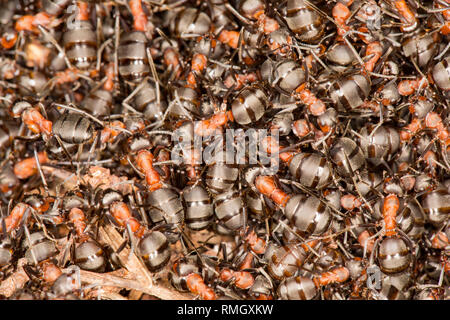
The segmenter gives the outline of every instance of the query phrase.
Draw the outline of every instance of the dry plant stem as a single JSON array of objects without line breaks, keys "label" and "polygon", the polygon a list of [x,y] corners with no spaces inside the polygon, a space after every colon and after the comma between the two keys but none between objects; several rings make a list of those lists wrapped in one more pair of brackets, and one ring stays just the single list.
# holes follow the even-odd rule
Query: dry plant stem
[{"label": "dry plant stem", "polygon": [[92,299],[113,300],[128,300],[127,298],[119,294],[119,291],[122,289],[118,287],[102,287],[100,288],[91,290],[86,296],[86,297],[90,297]]},{"label": "dry plant stem", "polygon": [[140,291],[147,294],[155,296],[161,299],[168,300],[192,300],[192,295],[188,294],[180,293],[172,289],[162,286],[154,284],[154,285],[150,287],[139,281],[122,277],[116,276],[111,273],[98,273],[82,270],[80,270],[80,274],[82,283],[89,284],[94,284],[104,286],[113,286],[133,290]]},{"label": "dry plant stem", "polygon": [[[130,248],[124,248],[119,254],[119,259],[134,279],[127,279],[109,274],[100,274],[81,270],[81,280],[86,283],[110,286],[116,286],[139,291],[155,296],[161,299],[172,300],[181,300],[192,299],[192,295],[179,293],[174,289],[152,283],[152,275],[143,263],[138,259],[134,253],[130,255]],[[111,246],[116,251],[124,241],[123,237],[119,233],[113,226],[107,225],[99,229],[100,242],[104,242]]]},{"label": "dry plant stem", "polygon": [[[152,286],[152,276],[143,263],[137,258],[135,254],[130,255],[130,248],[124,248],[119,255],[121,262],[129,272],[133,273],[137,277],[135,278],[146,286]],[[117,250],[124,241],[123,237],[119,233],[112,225],[107,225],[99,229],[100,241],[106,243],[111,246],[113,250]]]},{"label": "dry plant stem", "polygon": [[131,300],[139,300],[142,296],[144,293],[140,291],[135,290],[131,290],[131,291],[128,296],[128,299]]},{"label": "dry plant stem", "polygon": [[128,300],[128,299],[117,293],[111,292],[101,292],[100,291],[99,296],[101,299],[112,300]]},{"label": "dry plant stem", "polygon": [[25,284],[29,279],[28,275],[24,271],[23,267],[27,262],[27,258],[23,258],[18,261],[18,266],[16,271],[10,276],[4,280],[0,284],[0,294],[8,298],[13,295],[16,290],[23,288]]}]

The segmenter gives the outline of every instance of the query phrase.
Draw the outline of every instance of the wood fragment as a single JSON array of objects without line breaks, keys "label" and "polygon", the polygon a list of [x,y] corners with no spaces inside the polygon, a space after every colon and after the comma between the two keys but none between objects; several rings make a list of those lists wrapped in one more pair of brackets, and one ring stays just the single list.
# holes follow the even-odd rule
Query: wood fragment
[{"label": "wood fragment", "polygon": [[114,287],[101,287],[101,288],[90,290],[88,294],[85,296],[91,299],[112,300],[130,300],[120,294],[119,292],[122,288]]},{"label": "wood fragment", "polygon": [[140,291],[147,294],[152,295],[164,300],[192,300],[193,296],[190,294],[185,293],[181,293],[171,288],[166,287],[158,284],[154,284],[150,287],[139,281],[116,276],[109,273],[99,273],[82,270],[80,272],[81,282],[85,284],[93,284],[103,286],[114,286],[131,290],[135,290]]},{"label": "wood fragment", "polygon": [[100,297],[101,299],[112,300],[128,300],[128,299],[117,293],[111,292],[100,292]]},{"label": "wood fragment", "polygon": [[[126,247],[118,254],[120,261],[127,271],[121,270],[122,274],[118,276],[112,273],[102,274],[81,270],[81,281],[85,283],[101,285],[102,286],[115,286],[138,291],[166,300],[190,300],[194,297],[191,294],[181,293],[172,288],[167,285],[158,283],[158,284],[153,283],[153,274],[149,272],[145,265],[134,253],[130,255],[131,248]],[[107,225],[99,228],[99,241],[108,245],[116,251],[124,241],[124,239],[113,225]]]},{"label": "wood fragment", "polygon": [[131,291],[128,296],[128,299],[131,300],[139,300],[142,296],[144,293],[140,291],[135,290],[131,290]]},{"label": "wood fragment", "polygon": [[[152,286],[152,274],[148,270],[144,264],[140,261],[134,253],[130,255],[131,248],[126,247],[118,255],[120,260],[122,264],[127,270],[135,275],[137,280],[140,281],[147,286]],[[112,249],[116,251],[124,241],[123,238],[113,225],[107,225],[99,228],[99,238],[100,242],[107,243]]]},{"label": "wood fragment", "polygon": [[27,258],[21,258],[18,262],[17,270],[10,276],[4,280],[0,284],[0,294],[8,298],[12,296],[16,290],[23,288],[26,283],[29,279],[28,275],[26,273],[22,267],[27,263]]}]

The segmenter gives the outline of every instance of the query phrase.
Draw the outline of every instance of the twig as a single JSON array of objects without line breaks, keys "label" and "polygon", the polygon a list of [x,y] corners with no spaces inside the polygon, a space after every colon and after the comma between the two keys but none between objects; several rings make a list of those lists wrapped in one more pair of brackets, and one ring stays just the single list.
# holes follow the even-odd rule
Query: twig
[{"label": "twig", "polygon": [[[101,285],[112,286],[117,286],[140,291],[157,297],[162,299],[173,300],[181,300],[192,299],[192,295],[179,293],[177,291],[158,284],[152,284],[152,275],[143,263],[138,259],[134,253],[130,255],[130,248],[124,248],[119,254],[119,259],[134,279],[127,279],[107,274],[100,274],[84,271],[81,274],[82,282]],[[123,237],[119,233],[113,225],[107,225],[99,228],[99,238],[100,242],[107,243],[112,249],[116,251],[124,241]]]},{"label": "twig", "polygon": [[111,273],[98,273],[82,270],[80,270],[80,274],[82,283],[90,284],[94,284],[104,286],[111,286],[125,288],[127,289],[140,291],[150,295],[152,295],[165,300],[192,300],[192,295],[184,293],[180,293],[173,289],[167,288],[167,287],[155,284],[151,287],[146,285],[140,281],[116,276]]},{"label": "twig", "polygon": [[18,266],[16,271],[10,276],[4,280],[0,284],[0,294],[6,297],[10,297],[19,289],[23,288],[26,283],[29,279],[28,275],[26,273],[23,268],[23,265],[27,263],[27,258],[23,258],[18,261]]}]

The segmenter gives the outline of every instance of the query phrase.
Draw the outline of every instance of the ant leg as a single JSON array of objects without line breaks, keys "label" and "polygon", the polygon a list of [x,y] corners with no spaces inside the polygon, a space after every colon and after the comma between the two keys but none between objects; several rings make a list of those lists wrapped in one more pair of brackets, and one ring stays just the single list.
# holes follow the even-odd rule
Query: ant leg
[{"label": "ant leg", "polygon": [[58,143],[61,147],[62,148],[64,153],[68,158],[73,169],[74,165],[72,161],[72,158],[65,146],[63,142],[58,135],[54,135],[54,136]]},{"label": "ant leg", "polygon": [[412,268],[413,270],[415,269],[416,261],[416,256],[417,252],[415,252],[415,246],[414,242],[410,239],[404,231],[399,228],[396,228],[399,230],[397,230],[398,232],[401,236],[408,244],[408,246],[410,250],[414,257],[413,260]]},{"label": "ant leg", "polygon": [[150,67],[156,87],[156,97],[157,103],[159,106],[161,101],[160,98],[160,83],[154,62],[153,58],[150,51],[150,48],[147,48],[146,52],[150,65]]},{"label": "ant leg", "polygon": [[183,254],[184,256],[188,256],[193,252],[195,252],[195,250],[193,250],[190,252],[189,252],[187,243],[185,243],[186,241],[182,236],[179,240],[181,245]]},{"label": "ant leg", "polygon": [[58,261],[58,265],[63,266],[65,266],[68,261],[74,261],[74,256],[75,247],[74,238],[72,234],[72,232],[70,232],[68,236],[69,236],[69,238],[63,249],[63,253]]},{"label": "ant leg", "polygon": [[123,251],[123,250],[126,246],[128,242],[127,240],[124,240],[122,243],[114,253],[114,254],[118,254]]},{"label": "ant leg", "polygon": [[237,18],[242,22],[247,25],[250,25],[251,23],[251,21],[247,19],[247,18],[243,16],[227,1],[224,5],[227,10],[229,11]]},{"label": "ant leg", "polygon": [[377,124],[369,135],[368,139],[372,139],[374,134],[378,128],[380,128],[383,123],[384,123],[383,114],[383,106],[381,103],[379,110],[380,113],[379,120],[378,124]]},{"label": "ant leg", "polygon": [[317,197],[321,203],[325,205],[326,207],[330,208],[333,212],[339,216],[346,216],[343,214],[332,205],[326,200],[321,197],[322,196],[317,196],[312,192],[299,183],[295,181],[291,180],[284,179],[280,179],[281,182],[291,184],[303,191],[305,193],[311,196]]},{"label": "ant leg", "polygon": [[193,120],[193,119],[191,115],[185,108],[182,104],[178,95],[178,93],[179,92],[175,91],[175,97],[176,101],[178,104],[178,105],[181,109],[192,122]]},{"label": "ant leg", "polygon": [[268,209],[265,202],[264,197],[261,193],[259,196],[261,201],[263,214],[265,218],[264,217],[266,231],[265,240],[266,244],[269,243],[270,234],[269,217]]},{"label": "ant leg", "polygon": [[331,70],[320,58],[314,51],[315,50],[310,50],[311,54],[315,57],[313,58],[322,65],[322,67],[328,71],[332,71]]},{"label": "ant leg", "polygon": [[89,118],[95,122],[99,124],[103,127],[105,127],[104,123],[92,115],[85,111],[81,110],[77,108],[71,104],[73,106],[68,106],[63,104],[57,103],[52,103],[52,105],[59,107],[76,112],[85,116]]},{"label": "ant leg", "polygon": [[267,280],[269,280],[269,284],[270,282],[272,288],[274,288],[274,286],[272,280],[272,279],[263,268],[260,267],[256,270],[260,271],[263,276],[266,277]]},{"label": "ant leg", "polygon": [[115,32],[114,52],[114,69],[115,79],[117,83],[119,80],[118,58],[118,54],[117,54],[120,41],[120,13],[116,5],[114,13],[115,17],[114,34]]},{"label": "ant leg", "polygon": [[347,34],[349,34],[349,32],[347,32],[343,37],[344,40],[348,46],[351,50],[354,55],[362,67],[365,69],[365,65],[362,59],[354,47],[351,43],[347,38]]},{"label": "ant leg", "polygon": [[65,52],[60,46],[56,40],[45,28],[40,25],[38,25],[39,30],[43,33],[44,37],[58,50],[58,52],[64,56],[64,59],[66,64],[69,69],[73,69],[73,67],[66,55]]},{"label": "ant leg", "polygon": [[43,229],[42,230],[43,232],[45,237],[49,240],[56,243],[56,239],[50,236],[44,223],[43,222],[44,219],[48,218],[48,216],[46,217],[42,217],[36,210],[31,207],[29,209],[31,210],[31,214],[33,217],[37,222],[39,227]]},{"label": "ant leg", "polygon": [[[366,257],[367,249],[369,241],[369,240],[373,239],[379,235],[380,235],[382,231],[377,232],[376,234],[365,239],[364,243],[363,252],[363,258],[365,258]],[[375,243],[374,246],[371,253],[375,250]]]},{"label": "ant leg", "polygon": [[339,240],[335,240],[335,241],[339,247],[348,259],[350,259],[354,258],[354,256],[346,250]]},{"label": "ant leg", "polygon": [[101,59],[103,50],[112,42],[112,39],[109,39],[102,43],[102,44],[99,49],[97,53],[97,61],[96,70],[99,71],[101,66]]},{"label": "ant leg", "polygon": [[168,135],[173,136],[174,134],[173,132],[160,130],[150,130],[152,131],[148,131],[147,134],[152,135]]},{"label": "ant leg", "polygon": [[136,253],[136,256],[138,256],[136,248],[136,240],[129,224],[127,224],[126,230],[131,244],[131,248],[130,252],[128,256],[128,260],[130,260],[133,253]]},{"label": "ant leg", "polygon": [[36,266],[38,265],[38,262],[36,258],[35,253],[32,247],[32,243],[30,235],[30,233],[27,226],[26,225],[22,226],[24,227],[25,234],[28,242],[30,251],[33,261]]},{"label": "ant leg", "polygon": [[143,179],[145,178],[145,174],[135,167],[131,161],[129,156],[128,154],[126,158],[127,160],[127,161],[136,173]]},{"label": "ant leg", "polygon": [[[91,158],[95,151],[96,146],[100,137],[100,135],[96,135],[96,137],[95,137],[92,145],[89,151],[89,153],[88,158],[86,163],[85,163],[87,167],[90,167],[91,162]],[[84,167],[83,169],[85,169]]]},{"label": "ant leg", "polygon": [[221,242],[219,248],[219,250],[218,255],[221,249],[223,256],[225,262],[228,262],[228,258],[227,251],[225,243]]},{"label": "ant leg", "polygon": [[5,220],[3,215],[3,211],[2,214],[1,222],[2,228],[2,233],[4,237],[8,237]]},{"label": "ant leg", "polygon": [[275,233],[277,230],[281,225],[281,220],[280,220],[276,227],[272,230],[271,235],[273,239],[274,239],[277,244],[277,245],[282,246],[282,244],[280,240],[279,238],[278,240],[278,236]]},{"label": "ant leg", "polygon": [[[377,249],[378,243],[380,242],[380,238],[379,238],[375,241],[372,252],[371,253],[369,262],[369,266],[372,266],[374,264],[374,260],[375,252]],[[369,237],[364,244],[367,244],[367,240],[371,239]],[[380,232],[376,234],[377,235],[381,232],[380,230]],[[365,255],[362,256],[365,258]],[[374,236],[371,237],[373,238],[375,235]],[[366,249],[366,245],[365,246]]]},{"label": "ant leg", "polygon": [[448,171],[450,171],[450,165],[448,160],[448,156],[447,156],[448,154],[444,148],[441,148],[441,153],[443,161],[444,159],[445,169]]},{"label": "ant leg", "polygon": [[16,136],[12,139],[16,140],[31,141],[36,141],[42,136],[39,134],[40,133],[29,136]]},{"label": "ant leg", "polygon": [[308,0],[304,0],[305,3],[315,11],[322,16],[334,23],[335,23],[334,19],[330,17],[330,16],[315,5],[315,4]]},{"label": "ant leg", "polygon": [[149,222],[145,213],[144,205],[143,204],[142,197],[139,191],[135,192],[137,191],[133,188],[132,190],[134,197],[137,201],[137,205],[135,202],[134,204],[134,200],[130,195],[130,201],[131,205],[135,205],[137,207],[141,217],[144,223],[148,226],[149,224]]},{"label": "ant leg", "polygon": [[449,42],[443,51],[433,59],[436,60],[441,60],[442,58],[447,52],[450,48],[450,42]]},{"label": "ant leg", "polygon": [[134,113],[141,115],[142,115],[142,112],[140,112],[135,109],[128,103],[146,83],[147,79],[148,78],[145,78],[142,83],[137,86],[128,97],[127,97],[122,101],[122,105],[127,109]]},{"label": "ant leg", "polygon": [[[243,35],[244,27],[241,27],[241,29],[239,33],[238,42],[238,46],[237,48],[233,50],[233,52],[229,58],[226,60],[230,63],[233,60],[237,53],[238,55],[239,61],[242,62],[243,60],[242,55],[243,39]],[[231,68],[231,74],[234,78],[234,68]],[[234,88],[235,85],[234,85],[230,88],[228,89]]]}]

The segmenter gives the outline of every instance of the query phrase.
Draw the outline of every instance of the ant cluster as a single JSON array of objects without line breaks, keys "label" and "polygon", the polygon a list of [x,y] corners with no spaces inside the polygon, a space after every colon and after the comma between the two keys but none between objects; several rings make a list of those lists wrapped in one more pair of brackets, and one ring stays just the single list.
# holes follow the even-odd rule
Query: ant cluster
[{"label": "ant cluster", "polygon": [[[114,0],[110,1],[36,0],[2,0],[0,4],[0,293],[4,299],[247,299],[254,300],[293,299],[345,300],[350,299],[450,299],[450,136],[449,132],[450,72],[450,0]],[[237,164],[225,160],[231,150],[223,148],[224,137],[230,132],[267,132],[259,141],[261,161],[250,163],[252,135],[233,136],[231,148],[245,147]],[[215,161],[201,163],[202,150],[214,146]],[[190,143],[202,136],[200,146]],[[186,148],[176,149],[181,140]],[[279,166],[267,168],[275,160]]]}]

